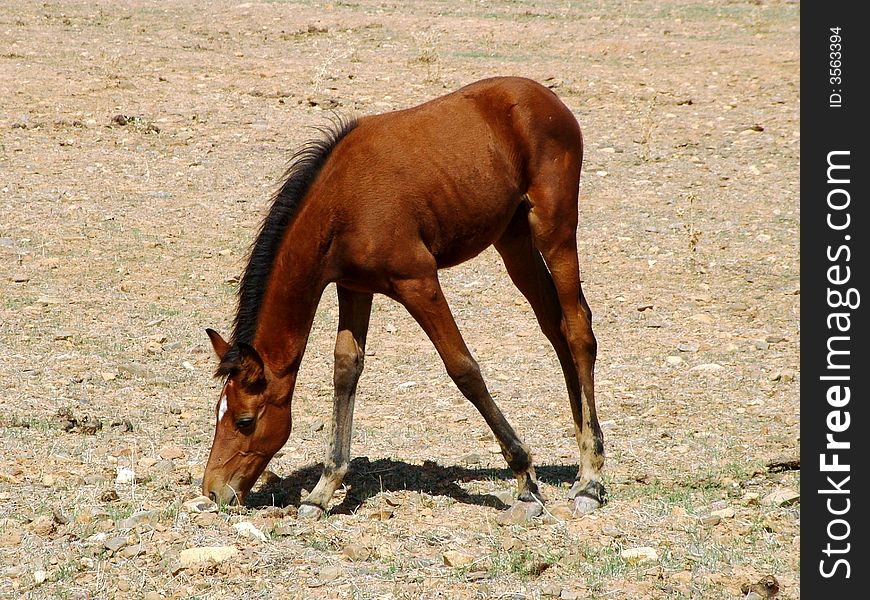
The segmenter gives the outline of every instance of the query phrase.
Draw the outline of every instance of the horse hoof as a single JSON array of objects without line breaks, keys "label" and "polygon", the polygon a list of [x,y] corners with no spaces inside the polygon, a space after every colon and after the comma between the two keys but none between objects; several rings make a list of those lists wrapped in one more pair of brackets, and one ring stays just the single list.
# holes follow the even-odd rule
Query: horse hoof
[{"label": "horse hoof", "polygon": [[499,525],[524,524],[543,513],[543,505],[538,502],[517,501],[512,506],[501,513],[497,519]]},{"label": "horse hoof", "polygon": [[574,515],[583,515],[592,513],[601,506],[601,503],[591,497],[583,495],[578,495],[574,500],[573,509]]},{"label": "horse hoof", "polygon": [[301,504],[298,510],[297,518],[301,520],[319,520],[325,513],[324,509],[312,504]]},{"label": "horse hoof", "polygon": [[575,481],[569,492],[569,498],[577,498],[581,496],[587,497],[597,502],[599,506],[603,505],[606,501],[606,491],[603,485],[597,481],[588,481],[584,483],[580,481]]}]

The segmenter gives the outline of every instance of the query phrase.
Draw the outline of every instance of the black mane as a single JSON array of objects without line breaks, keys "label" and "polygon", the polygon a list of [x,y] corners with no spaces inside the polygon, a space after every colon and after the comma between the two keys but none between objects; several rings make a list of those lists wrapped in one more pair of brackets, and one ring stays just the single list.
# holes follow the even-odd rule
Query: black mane
[{"label": "black mane", "polygon": [[337,118],[330,127],[318,128],[321,136],[307,142],[290,158],[288,166],[282,178],[283,182],[273,197],[271,207],[260,227],[259,232],[251,248],[248,263],[241,278],[238,293],[238,305],[231,342],[232,348],[223,358],[215,376],[224,376],[229,374],[238,361],[238,343],[252,344],[264,293],[273,264],[286,230],[304,199],[312,183],[335,147],[357,124],[353,118],[348,120]]}]

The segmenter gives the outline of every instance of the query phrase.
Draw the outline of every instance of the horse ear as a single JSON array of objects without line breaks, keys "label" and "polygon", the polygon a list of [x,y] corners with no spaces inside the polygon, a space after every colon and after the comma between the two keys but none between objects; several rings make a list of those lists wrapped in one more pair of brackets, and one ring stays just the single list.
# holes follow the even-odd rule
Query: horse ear
[{"label": "horse ear", "polygon": [[211,342],[213,349],[219,360],[222,360],[230,348],[230,346],[217,331],[216,331],[207,327],[206,332]]},{"label": "horse ear", "polygon": [[264,379],[264,364],[261,357],[253,347],[245,343],[241,342],[237,344],[239,355],[238,371],[241,376],[243,385],[252,386],[259,383]]}]

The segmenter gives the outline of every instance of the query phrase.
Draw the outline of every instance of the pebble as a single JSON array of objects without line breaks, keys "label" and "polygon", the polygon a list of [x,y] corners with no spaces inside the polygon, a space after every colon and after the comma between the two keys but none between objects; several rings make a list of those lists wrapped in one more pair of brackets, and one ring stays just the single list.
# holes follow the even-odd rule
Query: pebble
[{"label": "pebble", "polygon": [[503,504],[507,506],[511,505],[514,501],[514,494],[509,490],[498,490],[496,491],[490,492],[486,495],[493,497],[497,500]]},{"label": "pebble", "polygon": [[244,521],[233,524],[233,529],[242,537],[257,540],[263,542],[267,541],[265,534],[249,521]]},{"label": "pebble", "polygon": [[601,533],[606,536],[616,538],[622,535],[619,529],[612,525],[603,525],[601,528]]},{"label": "pebble", "polygon": [[116,484],[124,485],[128,484],[132,484],[135,480],[135,473],[132,469],[125,467],[119,467],[117,470],[117,475],[115,481]]},{"label": "pebble", "polygon": [[48,577],[47,571],[43,570],[36,570],[33,574],[35,584],[40,585],[46,581]]},{"label": "pebble", "polygon": [[561,504],[556,505],[548,508],[549,514],[545,516],[551,516],[557,520],[562,521],[571,520],[574,516],[574,510],[569,506]]},{"label": "pebble", "polygon": [[162,511],[156,510],[146,510],[144,511],[138,511],[134,513],[129,517],[120,521],[117,525],[119,529],[131,529],[140,526],[146,526],[153,527],[157,525]]},{"label": "pebble", "polygon": [[723,370],[724,368],[723,366],[716,363],[703,363],[690,368],[691,371],[710,372],[717,372]]},{"label": "pebble", "polygon": [[119,537],[110,538],[104,541],[103,544],[105,548],[113,552],[116,552],[125,546],[126,546],[127,542],[126,537],[122,536],[117,536]]},{"label": "pebble", "polygon": [[499,525],[524,524],[543,513],[543,506],[537,502],[527,502],[517,501],[512,506],[501,513],[496,520]]},{"label": "pebble", "polygon": [[209,513],[218,511],[218,506],[208,497],[202,495],[183,503],[182,509],[190,513]]},{"label": "pebble", "polygon": [[736,512],[732,507],[727,507],[722,509],[711,512],[711,516],[717,516],[723,519],[729,519],[735,517]]},{"label": "pebble", "polygon": [[480,455],[476,453],[469,453],[460,458],[460,462],[470,465],[475,465],[481,463],[482,459]]},{"label": "pebble", "polygon": [[144,554],[145,550],[141,543],[135,545],[127,546],[123,548],[120,552],[121,556],[128,559],[132,559],[143,554]]},{"label": "pebble", "polygon": [[700,520],[701,524],[707,527],[712,527],[719,524],[721,521],[721,516],[711,514],[703,517]]},{"label": "pebble", "polygon": [[655,548],[647,546],[630,548],[624,550],[620,553],[620,557],[627,562],[634,564],[638,564],[658,562],[659,558]]},{"label": "pebble", "polygon": [[337,579],[341,576],[343,571],[340,567],[330,565],[320,569],[317,576],[320,581],[327,582],[333,581]]},{"label": "pebble", "polygon": [[30,529],[36,534],[43,537],[47,537],[53,534],[56,530],[56,525],[52,517],[46,516],[41,516],[31,522]]},{"label": "pebble", "polygon": [[681,352],[691,353],[698,352],[699,348],[698,344],[690,343],[682,343],[678,345],[678,350]]},{"label": "pebble", "polygon": [[476,560],[474,556],[464,552],[453,550],[447,550],[442,555],[442,559],[445,565],[449,567],[461,567],[470,564]]},{"label": "pebble", "polygon": [[184,453],[183,449],[178,446],[171,445],[162,447],[158,453],[161,458],[168,460],[176,459],[180,459],[184,457]]},{"label": "pebble", "polygon": [[761,499],[761,504],[772,506],[787,506],[799,502],[800,494],[796,491],[785,488],[778,488]]},{"label": "pebble", "polygon": [[349,544],[342,549],[342,554],[351,561],[358,562],[367,560],[371,556],[371,551],[364,546],[355,544]]},{"label": "pebble", "polygon": [[540,591],[541,596],[552,597],[560,597],[562,587],[554,583],[547,583],[541,586]]},{"label": "pebble", "polygon": [[759,350],[765,350],[769,349],[769,344],[767,341],[763,340],[754,340],[753,343],[753,347]]},{"label": "pebble", "polygon": [[205,546],[189,548],[181,551],[178,556],[180,562],[182,567],[189,567],[201,563],[206,563],[210,562],[219,563],[226,561],[239,553],[238,549],[232,546]]},{"label": "pebble", "polygon": [[673,365],[677,365],[683,363],[684,361],[682,357],[673,355],[672,355],[665,357],[665,361],[669,364]]}]

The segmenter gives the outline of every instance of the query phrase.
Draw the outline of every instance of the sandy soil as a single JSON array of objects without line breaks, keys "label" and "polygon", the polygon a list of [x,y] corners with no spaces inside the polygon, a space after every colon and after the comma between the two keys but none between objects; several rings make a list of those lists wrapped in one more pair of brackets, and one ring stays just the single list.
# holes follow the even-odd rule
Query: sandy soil
[{"label": "sandy soil", "polygon": [[[792,2],[455,2],[209,2],[30,2],[10,0],[0,16],[0,598],[737,598],[764,575],[777,577],[781,598],[799,598],[799,470],[768,465],[799,456],[799,4]],[[296,522],[294,503],[317,479],[330,409],[332,348],[337,312],[333,289],[322,298],[294,400],[294,432],[249,507],[200,514],[182,504],[196,496],[211,440],[218,383],[204,327],[230,332],[238,274],[289,153],[328,120],[331,109],[349,116],[410,106],[496,73],[529,76],[552,87],[576,114],[587,140],[578,232],[581,268],[599,339],[598,405],[606,442],[609,503],[592,516],[565,514],[577,456],[564,384],[553,353],[493,250],[442,274],[444,290],[498,402],[535,454],[552,515],[523,526],[498,527],[496,518],[515,487],[486,425],[450,382],[432,346],[404,310],[385,298],[376,298],[356,415],[352,470],[329,518],[315,523]],[[190,564],[184,549],[225,545],[236,552],[222,561]],[[652,547],[656,556],[637,561],[624,551]],[[248,537],[233,526],[247,521],[266,539]]]}]

